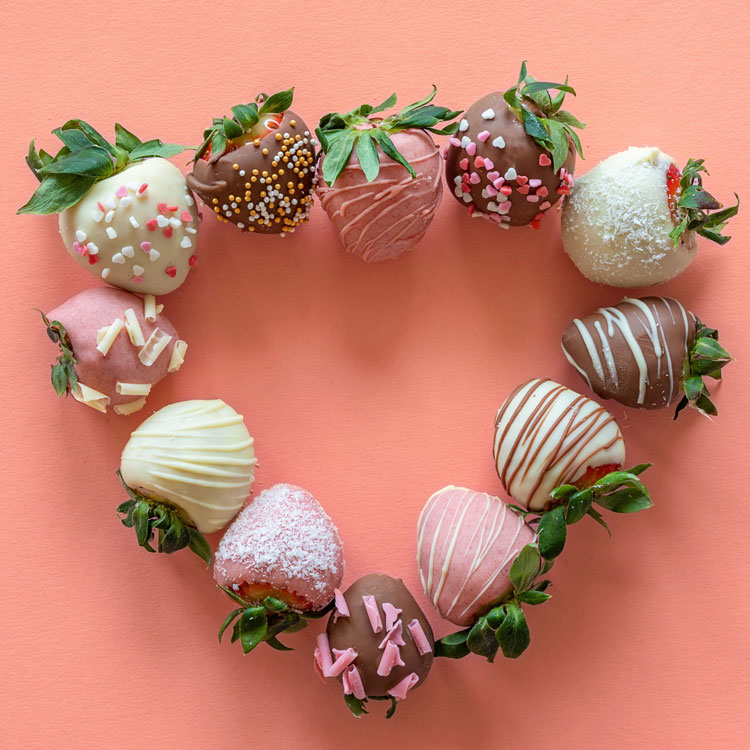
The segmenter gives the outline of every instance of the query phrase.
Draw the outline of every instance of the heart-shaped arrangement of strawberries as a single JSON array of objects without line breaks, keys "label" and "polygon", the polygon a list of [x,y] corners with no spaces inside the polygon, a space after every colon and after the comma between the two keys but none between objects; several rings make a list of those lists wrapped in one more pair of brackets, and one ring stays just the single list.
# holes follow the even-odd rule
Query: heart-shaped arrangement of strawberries
[{"label": "heart-shaped arrangement of strawberries", "polygon": [[[113,144],[82,119],[71,120],[53,132],[63,144],[55,156],[31,144],[26,161],[41,184],[19,213],[60,214],[61,239],[77,264],[111,285],[82,292],[42,316],[49,337],[59,350],[50,374],[55,391],[102,412],[129,415],[143,408],[152,387],[182,366],[187,348],[154,297],[178,289],[195,263],[201,205],[221,222],[243,231],[286,236],[307,222],[317,195],[344,248],[367,262],[391,261],[414,246],[428,230],[442,199],[442,177],[472,218],[484,218],[503,229],[529,226],[535,230],[553,206],[563,207],[563,247],[585,276],[616,286],[649,286],[679,274],[695,257],[697,234],[724,245],[723,229],[740,204],[725,208],[703,188],[703,160],[690,160],[683,170],[657,148],[632,148],[608,158],[577,182],[573,178],[583,124],[561,106],[572,86],[534,80],[524,64],[514,86],[485,95],[464,112],[433,104],[437,91],[391,115],[397,97],[322,117],[314,135],[293,110],[293,88],[231,107],[232,117],[214,117],[194,155],[188,177],[166,159],[184,148],[155,139],[144,142],[118,123]],[[288,636],[325,616],[311,659],[320,678],[339,682],[346,704],[356,717],[367,713],[370,700],[387,702],[386,716],[428,677],[434,658],[520,656],[532,641],[523,608],[550,600],[548,573],[565,548],[568,527],[589,517],[608,531],[606,513],[628,514],[652,507],[650,493],[640,478],[649,463],[627,465],[624,439],[613,415],[591,398],[541,376],[520,384],[498,407],[492,451],[499,481],[507,497],[451,485],[438,490],[425,502],[416,527],[416,561],[423,590],[439,616],[460,629],[436,640],[428,619],[402,581],[380,573],[367,574],[344,589],[344,549],[335,524],[315,497],[299,486],[278,482],[248,501],[256,464],[255,445],[242,415],[220,399],[178,401],[149,416],[131,433],[117,473],[127,495],[116,511],[145,551],[170,554],[188,548],[213,569],[213,578],[234,604],[218,630],[248,654],[262,644],[289,651]],[[732,357],[719,343],[719,335],[674,298],[647,296],[626,299],[573,320],[562,333],[562,353],[596,396],[639,409],[692,406],[709,417],[717,414],[704,378],[717,379]],[[226,529],[214,552],[204,535]],[[442,154],[432,135],[449,138]]]}]

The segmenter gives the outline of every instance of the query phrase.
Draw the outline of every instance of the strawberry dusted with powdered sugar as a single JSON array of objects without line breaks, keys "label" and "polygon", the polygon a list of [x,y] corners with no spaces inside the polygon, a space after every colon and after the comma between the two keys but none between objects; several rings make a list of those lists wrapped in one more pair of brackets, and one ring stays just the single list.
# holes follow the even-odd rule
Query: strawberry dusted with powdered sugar
[{"label": "strawberry dusted with powdered sugar", "polygon": [[184,147],[155,140],[143,142],[119,124],[115,125],[116,139],[113,145],[83,120],[72,120],[52,132],[65,144],[54,157],[42,150],[38,153],[32,140],[26,162],[42,184],[18,213],[59,214],[60,232],[69,253],[79,265],[111,285],[142,294],[162,295],[177,289],[195,264],[199,216],[195,201],[180,170],[165,159],[181,152]]}]

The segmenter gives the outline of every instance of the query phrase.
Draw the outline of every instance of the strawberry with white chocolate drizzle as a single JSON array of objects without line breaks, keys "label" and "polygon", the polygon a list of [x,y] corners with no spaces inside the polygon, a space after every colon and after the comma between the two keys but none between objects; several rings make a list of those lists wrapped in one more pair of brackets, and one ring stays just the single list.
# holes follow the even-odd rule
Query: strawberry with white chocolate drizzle
[{"label": "strawberry with white chocolate drizzle", "polygon": [[396,258],[421,240],[433,219],[442,198],[441,174],[443,167],[439,151],[430,134],[452,134],[458,126],[455,122],[438,129],[439,124],[454,118],[461,113],[431,104],[438,90],[434,87],[430,95],[387,117],[374,116],[396,105],[395,93],[377,107],[365,104],[345,114],[329,113],[322,118],[316,132],[324,154],[319,164],[317,193],[345,248],[367,262],[378,262]]},{"label": "strawberry with white chocolate drizzle", "polygon": [[72,120],[52,132],[65,144],[55,156],[30,145],[27,163],[41,184],[30,200],[20,209],[18,213],[59,214],[60,233],[70,254],[79,265],[109,284],[137,293],[160,295],[176,290],[184,281],[191,267],[195,265],[199,214],[193,197],[180,170],[165,159],[182,152],[184,147],[155,140],[144,142],[119,124],[115,125],[116,139],[114,144],[109,142],[91,126],[82,120]]},{"label": "strawberry with white chocolate drizzle", "polygon": [[585,126],[572,115],[561,108],[566,93],[576,94],[568,84],[540,82],[528,75],[524,61],[517,83],[505,92],[493,92],[483,97],[469,107],[459,125],[458,131],[451,139],[446,155],[446,181],[457,200],[467,206],[472,217],[489,219],[502,228],[529,225],[536,229],[550,208],[564,195],[568,194],[572,185],[576,153],[582,154],[580,141],[574,129]]}]

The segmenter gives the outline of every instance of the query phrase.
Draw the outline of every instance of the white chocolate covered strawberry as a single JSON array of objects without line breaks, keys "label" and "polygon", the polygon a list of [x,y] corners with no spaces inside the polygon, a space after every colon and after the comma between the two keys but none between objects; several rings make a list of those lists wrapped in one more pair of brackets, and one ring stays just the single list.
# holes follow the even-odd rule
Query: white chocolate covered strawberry
[{"label": "white chocolate covered strawberry", "polygon": [[112,405],[116,414],[130,414],[142,409],[153,386],[170,373],[179,370],[184,360],[187,346],[149,294],[145,300],[127,292],[109,287],[98,287],[81,292],[43,316],[49,338],[58,345],[60,350],[57,363],[52,367],[52,383],[59,396],[70,393],[77,400],[102,412]]},{"label": "white chocolate covered strawberry", "polygon": [[435,87],[429,96],[388,117],[372,117],[396,105],[395,94],[378,106],[364,105],[345,114],[331,113],[323,117],[316,132],[324,154],[319,164],[317,193],[345,248],[369,263],[396,258],[421,240],[435,215],[442,196],[442,156],[429,133],[450,134],[456,131],[456,122],[439,130],[437,124],[455,118],[460,113],[430,104],[437,91]]},{"label": "white chocolate covered strawberry", "polygon": [[254,478],[255,457],[254,444],[241,415],[220,399],[176,402],[163,408],[144,421],[132,434],[122,453],[119,475],[131,499],[117,507],[124,525],[135,529],[138,543],[151,552],[156,551],[149,545],[154,535],[158,535],[158,552],[171,553],[187,546],[209,563],[211,554],[203,534],[217,531],[227,525],[246,500]]},{"label": "white chocolate covered strawberry", "polygon": [[198,258],[196,254],[199,215],[195,201],[180,170],[164,158],[181,152],[183,147],[155,140],[143,142],[120,125],[116,125],[116,143],[111,144],[89,125],[81,120],[72,120],[53,132],[65,145],[55,156],[36,150],[33,140],[26,161],[41,183],[34,195],[18,213],[59,214],[60,231],[68,252],[79,265],[109,284],[137,293],[161,295],[180,287]]}]

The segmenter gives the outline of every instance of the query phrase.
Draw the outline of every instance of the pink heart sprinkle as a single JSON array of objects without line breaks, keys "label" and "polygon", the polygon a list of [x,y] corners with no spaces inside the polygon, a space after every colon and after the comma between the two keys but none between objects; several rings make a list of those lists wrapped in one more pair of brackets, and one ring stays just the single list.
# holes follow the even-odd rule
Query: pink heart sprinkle
[{"label": "pink heart sprinkle", "polygon": [[470,142],[466,147],[466,151],[470,156],[474,156],[476,153],[476,143],[472,142]]},{"label": "pink heart sprinkle", "polygon": [[476,184],[480,183],[481,179],[479,175],[476,172],[472,172],[470,176],[470,183],[472,184]]},{"label": "pink heart sprinkle", "polygon": [[551,207],[551,205],[549,201],[543,201],[545,202],[541,203],[539,207],[541,211],[545,211]]},{"label": "pink heart sprinkle", "polygon": [[167,204],[164,202],[161,202],[157,203],[157,208],[160,213],[164,213],[167,209]]},{"label": "pink heart sprinkle", "polygon": [[120,198],[125,197],[128,193],[127,187],[123,185],[118,188],[116,192],[116,197]]},{"label": "pink heart sprinkle", "polygon": [[74,251],[79,254],[82,254],[82,246],[79,242],[75,241],[74,241],[72,246]]},{"label": "pink heart sprinkle", "polygon": [[460,139],[453,137],[451,137],[449,143],[450,141],[450,144],[456,147],[460,147],[461,143]]},{"label": "pink heart sprinkle", "polygon": [[517,191],[520,193],[526,195],[530,192],[530,189],[528,185],[523,185],[519,187],[518,186]]},{"label": "pink heart sprinkle", "polygon": [[464,158],[460,160],[459,165],[462,170],[467,170],[469,167],[469,160],[468,158]]},{"label": "pink heart sprinkle", "polygon": [[494,182],[500,176],[499,172],[495,171],[489,171],[487,175],[487,179]]},{"label": "pink heart sprinkle", "polygon": [[494,164],[489,158],[485,158],[484,161],[484,165],[487,170],[491,170],[494,168]]},{"label": "pink heart sprinkle", "polygon": [[518,175],[516,178],[516,182],[520,185],[522,185],[526,184],[529,180],[528,176]]},{"label": "pink heart sprinkle", "polygon": [[192,255],[189,259],[189,266],[192,267],[196,264],[197,260],[197,256],[196,255]]},{"label": "pink heart sprinkle", "polygon": [[468,172],[464,172],[466,173],[462,174],[461,178],[464,183],[468,183],[469,181],[469,176]]},{"label": "pink heart sprinkle", "polygon": [[539,157],[539,165],[542,166],[548,166],[552,164],[550,157],[546,154],[542,153]]},{"label": "pink heart sprinkle", "polygon": [[533,179],[529,180],[529,185],[534,188],[539,187],[542,183],[543,182],[539,179]]},{"label": "pink heart sprinkle", "polygon": [[477,136],[478,140],[482,142],[486,142],[490,136],[490,132],[486,130],[480,132]]},{"label": "pink heart sprinkle", "polygon": [[505,181],[503,177],[499,177],[497,178],[492,180],[494,187],[500,189],[502,185],[503,185]]},{"label": "pink heart sprinkle", "polygon": [[511,195],[512,193],[512,188],[509,186],[503,186],[499,188],[499,192],[504,195]]},{"label": "pink heart sprinkle", "polygon": [[530,202],[539,202],[540,198],[536,195],[527,195],[526,201]]},{"label": "pink heart sprinkle", "polygon": [[184,210],[181,215],[181,221],[186,223],[189,222],[193,221],[193,217],[191,213],[189,211],[185,210]]},{"label": "pink heart sprinkle", "polygon": [[478,168],[480,168],[484,167],[484,159],[480,156],[476,156],[475,160],[474,161],[474,166]]},{"label": "pink heart sprinkle", "polygon": [[511,209],[512,204],[510,200],[504,202],[499,205],[499,209],[502,211],[507,211]]},{"label": "pink heart sprinkle", "polygon": [[541,186],[536,190],[536,194],[542,197],[544,197],[548,195],[548,190],[545,186]]},{"label": "pink heart sprinkle", "polygon": [[140,243],[140,247],[144,252],[148,252],[150,251],[152,247],[152,243],[147,241],[145,241]]},{"label": "pink heart sprinkle", "polygon": [[132,282],[142,282],[144,281],[144,277],[142,276],[133,276],[131,279]]},{"label": "pink heart sprinkle", "polygon": [[491,185],[487,185],[486,190],[489,196],[492,197],[496,196],[498,194],[498,190],[493,186]]}]

